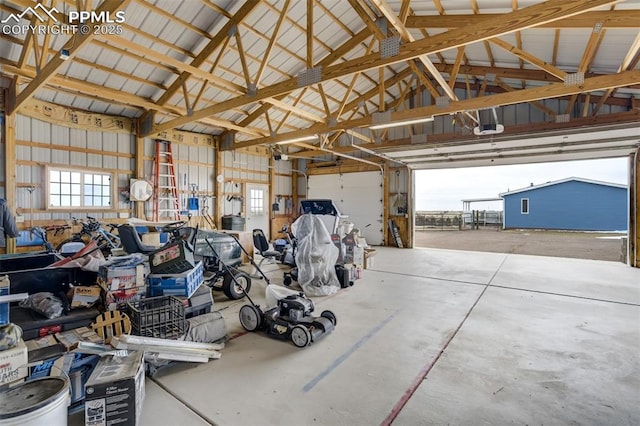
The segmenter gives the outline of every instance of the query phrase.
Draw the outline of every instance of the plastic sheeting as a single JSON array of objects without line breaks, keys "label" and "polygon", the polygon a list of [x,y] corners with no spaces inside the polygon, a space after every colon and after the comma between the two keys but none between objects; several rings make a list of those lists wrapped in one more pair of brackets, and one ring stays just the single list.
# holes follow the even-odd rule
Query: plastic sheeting
[{"label": "plastic sheeting", "polygon": [[297,250],[295,258],[298,269],[298,282],[307,296],[324,296],[334,294],[341,288],[335,272],[335,266],[340,250],[332,243],[330,235],[321,219],[312,214],[303,214],[292,225],[292,230],[297,240]]}]

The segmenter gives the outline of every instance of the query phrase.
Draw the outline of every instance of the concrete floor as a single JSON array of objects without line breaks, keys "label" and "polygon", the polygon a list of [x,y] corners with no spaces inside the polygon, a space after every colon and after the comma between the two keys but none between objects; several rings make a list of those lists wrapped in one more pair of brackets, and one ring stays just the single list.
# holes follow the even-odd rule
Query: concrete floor
[{"label": "concrete floor", "polygon": [[[374,425],[379,424],[410,425],[494,425],[511,424],[640,425],[640,270],[615,262],[433,249],[378,248],[374,269],[366,270],[354,286],[329,297],[315,299],[317,312],[330,308],[339,318],[335,332],[305,349],[255,333],[242,333],[237,312],[244,302],[230,302],[217,293],[215,308],[222,309],[231,338],[220,359],[199,365],[176,364],[148,379],[141,425]],[[255,279],[251,295],[256,299],[264,299],[264,283]],[[282,282],[278,265],[266,265],[273,283]]]}]

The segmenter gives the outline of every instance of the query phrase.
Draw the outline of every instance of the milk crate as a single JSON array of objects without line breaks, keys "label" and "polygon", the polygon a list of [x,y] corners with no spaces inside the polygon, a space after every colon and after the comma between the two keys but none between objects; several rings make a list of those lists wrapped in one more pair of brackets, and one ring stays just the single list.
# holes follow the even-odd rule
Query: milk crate
[{"label": "milk crate", "polygon": [[162,296],[158,297],[151,297],[128,303],[130,317],[132,325],[132,334],[147,337],[174,339],[180,337],[186,331],[185,310],[182,301],[176,297],[170,296]]},{"label": "milk crate", "polygon": [[150,269],[153,274],[175,274],[187,272],[195,267],[194,253],[185,241],[179,240],[164,246],[157,250],[149,254],[149,259]]},{"label": "milk crate", "polygon": [[198,261],[196,265],[192,270],[178,274],[150,274],[148,277],[148,284],[147,295],[151,297],[162,296],[178,296],[191,297],[204,281],[204,271],[202,261]]}]

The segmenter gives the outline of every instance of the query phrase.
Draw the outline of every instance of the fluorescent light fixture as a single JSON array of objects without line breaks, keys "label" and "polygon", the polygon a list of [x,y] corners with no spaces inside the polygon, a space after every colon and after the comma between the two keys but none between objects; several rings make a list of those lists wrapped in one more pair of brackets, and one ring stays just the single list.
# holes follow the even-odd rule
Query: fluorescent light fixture
[{"label": "fluorescent light fixture", "polygon": [[283,144],[299,142],[310,141],[314,141],[318,139],[317,135],[313,134],[314,135],[309,135],[305,136],[295,137],[276,142],[274,143],[277,144]]},{"label": "fluorescent light fixture", "polygon": [[433,115],[428,117],[424,117],[420,118],[396,121],[385,123],[377,123],[369,126],[369,129],[374,130],[389,128],[407,125],[417,124],[421,123],[434,121]]}]

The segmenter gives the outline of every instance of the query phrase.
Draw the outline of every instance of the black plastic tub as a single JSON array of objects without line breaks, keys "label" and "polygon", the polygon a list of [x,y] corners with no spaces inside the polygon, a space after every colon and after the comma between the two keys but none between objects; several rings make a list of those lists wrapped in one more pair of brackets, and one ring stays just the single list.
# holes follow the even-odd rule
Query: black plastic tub
[{"label": "black plastic tub", "polygon": [[29,269],[7,272],[10,282],[10,294],[25,293],[33,294],[40,292],[50,292],[56,294],[62,291],[67,292],[70,283],[75,286],[84,285],[94,285],[97,281],[97,272],[86,271],[76,267],[69,268],[61,267],[45,268]]},{"label": "black plastic tub", "polygon": [[35,253],[23,253],[4,255],[0,255],[0,274],[4,274],[11,271],[16,271],[30,269],[42,268],[48,266],[63,258],[53,253],[41,252]]}]

